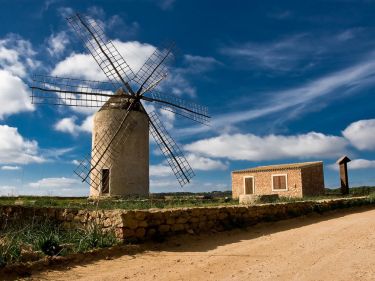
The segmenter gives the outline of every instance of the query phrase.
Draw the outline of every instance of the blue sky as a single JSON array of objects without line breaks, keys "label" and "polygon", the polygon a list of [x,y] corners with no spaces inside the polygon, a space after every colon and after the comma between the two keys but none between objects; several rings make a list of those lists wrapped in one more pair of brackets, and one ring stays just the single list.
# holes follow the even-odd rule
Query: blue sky
[{"label": "blue sky", "polygon": [[151,192],[230,190],[232,170],[271,164],[323,160],[325,165],[325,182],[327,187],[337,187],[339,183],[335,161],[345,153],[353,160],[350,165],[350,181],[353,186],[375,184],[375,36],[375,1],[229,1],[182,1],[177,0],[79,1],[50,0],[46,1],[1,1],[0,40],[0,194],[87,195],[89,190],[72,172],[77,162],[90,152],[92,111],[86,109],[32,105],[30,101],[30,79],[33,74],[40,74],[98,80],[105,79],[66,22],[65,17],[76,11],[86,14],[98,20],[121,53],[136,72],[150,53],[165,42],[173,40],[178,47],[175,61],[171,64],[168,79],[161,84],[160,90],[209,107],[212,118],[210,127],[200,125],[156,109],[170,133],[181,146],[196,173],[193,182],[181,189],[154,144],[150,144],[150,174]]}]

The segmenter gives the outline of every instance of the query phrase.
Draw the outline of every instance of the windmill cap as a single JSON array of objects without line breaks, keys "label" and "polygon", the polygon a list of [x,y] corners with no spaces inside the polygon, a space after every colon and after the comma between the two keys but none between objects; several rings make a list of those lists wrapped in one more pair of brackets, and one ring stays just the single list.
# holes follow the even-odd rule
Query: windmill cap
[{"label": "windmill cap", "polygon": [[349,159],[348,156],[345,155],[343,156],[342,157],[338,159],[336,163],[338,164],[347,163],[351,161],[350,157]]}]

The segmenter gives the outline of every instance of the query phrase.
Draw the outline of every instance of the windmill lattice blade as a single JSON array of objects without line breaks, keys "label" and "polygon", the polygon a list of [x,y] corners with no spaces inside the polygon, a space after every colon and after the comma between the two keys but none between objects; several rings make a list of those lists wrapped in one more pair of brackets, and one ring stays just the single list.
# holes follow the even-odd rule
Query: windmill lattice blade
[{"label": "windmill lattice blade", "polygon": [[70,106],[93,107],[102,107],[108,99],[112,96],[113,85],[108,82],[104,82],[65,78],[48,76],[36,75],[33,77],[32,90],[32,103],[37,104],[49,104]]},{"label": "windmill lattice blade", "polygon": [[67,19],[70,24],[76,32],[83,42],[85,46],[94,58],[99,66],[111,82],[118,88],[124,85],[129,86],[128,82],[132,80],[134,76],[133,71],[115,47],[111,40],[107,40],[103,30],[97,22],[86,16],[77,14]]},{"label": "windmill lattice blade", "polygon": [[172,43],[168,48],[160,49],[162,50],[156,49],[154,52],[146,61],[137,73],[134,80],[140,87],[140,94],[142,94],[146,91],[153,89],[167,74],[167,64],[173,57],[172,51],[174,46]]},{"label": "windmill lattice blade", "polygon": [[155,140],[168,162],[180,185],[182,186],[190,182],[190,179],[195,175],[191,167],[178,146],[171,136],[170,136],[158,117],[154,111],[149,114],[150,122],[150,130],[151,134]]},{"label": "windmill lattice blade", "polygon": [[[120,150],[137,124],[136,120],[130,116],[124,116],[124,119],[115,119],[105,131],[101,132],[100,139],[96,142],[97,144],[92,150],[79,164],[74,171],[81,179],[91,185],[95,189],[99,190],[101,182],[101,171],[102,167],[111,168],[111,164],[116,158],[120,154]],[[123,122],[125,117],[127,122]],[[115,135],[118,130],[119,134]]]},{"label": "windmill lattice blade", "polygon": [[155,102],[155,104],[165,110],[170,111],[174,113],[203,124],[208,125],[211,118],[208,115],[208,108],[205,106],[199,105],[182,99],[177,97],[165,94],[158,92],[154,91],[150,93],[152,97],[150,100]]}]

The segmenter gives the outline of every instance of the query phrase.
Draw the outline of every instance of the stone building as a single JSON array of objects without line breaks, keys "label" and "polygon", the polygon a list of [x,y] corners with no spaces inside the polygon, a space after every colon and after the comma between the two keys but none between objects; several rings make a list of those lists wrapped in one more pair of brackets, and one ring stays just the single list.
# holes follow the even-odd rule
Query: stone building
[{"label": "stone building", "polygon": [[[129,116],[125,121],[132,120],[135,126],[127,132],[128,127],[124,125],[117,134],[125,136],[120,143],[115,149],[112,146],[106,151],[109,136],[113,136],[125,115],[129,103],[127,99],[122,97],[111,97],[94,116],[93,121],[93,127],[92,146],[100,149],[99,153],[92,155],[92,164],[98,162],[97,166],[92,171],[90,187],[90,197],[109,196],[126,196],[130,195],[149,196],[149,126],[148,117],[142,107],[137,107],[129,112]],[[104,152],[102,159],[98,160],[98,157]],[[121,89],[115,95],[121,95]],[[112,152],[115,157],[111,157]]]},{"label": "stone building", "polygon": [[232,197],[237,199],[241,195],[251,194],[258,195],[266,195],[277,194],[283,197],[295,197],[312,196],[324,194],[325,191],[324,184],[323,161],[318,162],[313,162],[297,163],[256,167],[232,172]]}]

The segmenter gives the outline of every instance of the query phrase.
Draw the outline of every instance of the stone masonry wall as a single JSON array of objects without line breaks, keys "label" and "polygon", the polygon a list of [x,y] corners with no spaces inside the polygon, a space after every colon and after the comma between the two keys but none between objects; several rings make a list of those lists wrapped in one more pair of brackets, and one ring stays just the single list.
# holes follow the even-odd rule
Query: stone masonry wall
[{"label": "stone masonry wall", "polygon": [[42,219],[47,218],[56,221],[66,228],[84,228],[94,223],[108,230],[114,231],[117,237],[126,241],[139,241],[153,239],[183,233],[188,233],[192,234],[210,231],[218,231],[252,225],[260,222],[284,219],[318,211],[329,210],[351,206],[375,203],[367,198],[351,198],[349,199],[342,199],[271,204],[248,206],[198,207],[194,208],[139,210],[130,211],[122,210],[102,210],[96,211],[54,208],[37,208],[21,206],[0,206],[0,221],[2,225],[22,220]]},{"label": "stone masonry wall", "polygon": [[303,196],[313,196],[322,195],[325,193],[324,176],[323,167],[323,163],[322,165],[318,165],[304,168],[302,170],[302,178],[303,192]]},{"label": "stone masonry wall", "polygon": [[[254,194],[259,195],[277,194],[283,197],[302,197],[302,186],[301,169],[290,169],[286,170],[269,171],[249,172],[238,172],[232,173],[232,197],[236,199],[242,194],[244,194],[244,177],[253,176],[254,180],[255,189]],[[277,174],[287,174],[287,191],[272,191],[272,176]]]}]

